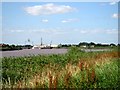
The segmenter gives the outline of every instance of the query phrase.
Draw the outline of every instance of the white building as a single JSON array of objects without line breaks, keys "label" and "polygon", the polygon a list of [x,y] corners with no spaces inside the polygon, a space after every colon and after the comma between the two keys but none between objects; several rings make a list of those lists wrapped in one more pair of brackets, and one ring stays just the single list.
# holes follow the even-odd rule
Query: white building
[{"label": "white building", "polygon": [[57,48],[59,46],[54,44],[55,45],[47,45],[43,44],[45,45],[35,45],[31,48],[34,49],[38,49],[50,47],[53,48]]},{"label": "white building", "polygon": [[59,46],[54,44],[52,45],[51,46],[51,47],[56,48]]},{"label": "white building", "polygon": [[88,46],[86,45],[81,45],[80,47],[86,48]]}]

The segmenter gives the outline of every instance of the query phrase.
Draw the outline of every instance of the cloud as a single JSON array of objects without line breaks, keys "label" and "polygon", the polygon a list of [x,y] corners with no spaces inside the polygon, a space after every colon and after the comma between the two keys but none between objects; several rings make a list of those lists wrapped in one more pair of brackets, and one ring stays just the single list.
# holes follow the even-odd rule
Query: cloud
[{"label": "cloud", "polygon": [[60,21],[63,23],[73,22],[76,22],[80,20],[78,19],[67,19],[65,20]]},{"label": "cloud", "polygon": [[103,6],[109,5],[113,6],[111,5],[116,5],[118,1],[116,0],[106,3],[107,2],[101,2],[100,5]]},{"label": "cloud", "polygon": [[118,0],[111,0],[109,4],[110,5],[114,5],[118,3],[120,1]]},{"label": "cloud", "polygon": [[120,16],[116,13],[115,12],[112,16],[112,18],[118,18]]},{"label": "cloud", "polygon": [[57,14],[61,14],[70,12],[75,10],[76,9],[70,6],[64,5],[56,5],[52,3],[47,3],[49,4],[39,5],[33,6],[24,8],[27,13],[31,15],[44,15]]},{"label": "cloud", "polygon": [[[67,32],[62,29],[61,31],[61,29],[53,28],[45,28],[47,29],[44,28],[42,29],[36,29],[32,30],[34,29],[28,31],[31,33],[39,33],[37,34],[41,33],[40,34],[52,35],[61,35],[66,33]],[[51,34],[51,33],[52,33],[53,34]]]},{"label": "cloud", "polygon": [[87,34],[101,34],[99,33],[104,34],[116,34],[120,33],[119,31],[118,33],[118,29],[87,29],[73,28],[43,28],[39,29],[31,29],[27,30],[23,29],[24,30],[20,29],[8,30],[12,33],[16,33],[14,32],[19,33],[23,33],[21,32],[26,33],[33,33],[40,34],[51,35],[52,32],[52,35],[63,35],[72,33]]},{"label": "cloud", "polygon": [[77,32],[83,34],[96,34],[104,32],[100,29],[74,29],[74,32]]},{"label": "cloud", "polygon": [[42,22],[47,23],[49,21],[47,19],[43,19]]},{"label": "cloud", "polygon": [[90,32],[86,30],[85,30],[80,30],[81,35],[82,34],[86,34]]},{"label": "cloud", "polygon": [[113,29],[109,30],[110,29],[106,30],[106,33],[109,34],[118,34],[118,30],[117,29]]},{"label": "cloud", "polygon": [[93,30],[89,29],[74,29],[74,33],[75,32],[82,34],[101,34],[99,33],[104,34],[117,34],[118,32],[118,30],[116,29],[91,29]]},{"label": "cloud", "polygon": [[114,1],[109,3],[110,5],[114,5],[118,2]]},{"label": "cloud", "polygon": [[9,30],[12,32],[18,32],[16,33],[24,32],[24,30],[21,30],[18,29],[14,30]]}]

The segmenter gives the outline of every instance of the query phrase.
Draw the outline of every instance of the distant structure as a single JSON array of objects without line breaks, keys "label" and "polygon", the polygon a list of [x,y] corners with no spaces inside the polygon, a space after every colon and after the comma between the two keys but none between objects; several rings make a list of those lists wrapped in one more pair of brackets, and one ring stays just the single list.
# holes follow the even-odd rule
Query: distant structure
[{"label": "distant structure", "polygon": [[53,46],[52,41],[51,40],[50,44],[46,45],[45,43],[44,45],[41,37],[41,44],[39,45],[35,45],[31,48],[34,49],[48,49],[57,48],[59,46],[54,44]]},{"label": "distant structure", "polygon": [[41,47],[43,45],[42,40],[42,36],[41,39]]},{"label": "distant structure", "polygon": [[25,45],[33,45],[33,41],[32,43],[31,40],[29,38],[25,41]]},{"label": "distant structure", "polygon": [[81,45],[80,47],[86,48],[88,46],[86,45]]},{"label": "distant structure", "polygon": [[92,48],[93,48],[96,46],[94,45],[89,46]]}]

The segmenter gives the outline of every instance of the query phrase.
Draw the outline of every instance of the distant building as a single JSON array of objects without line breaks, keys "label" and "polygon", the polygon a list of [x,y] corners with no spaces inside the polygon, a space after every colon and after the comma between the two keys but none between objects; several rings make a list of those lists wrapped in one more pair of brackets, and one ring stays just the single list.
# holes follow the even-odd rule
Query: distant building
[{"label": "distant building", "polygon": [[96,46],[94,45],[89,46],[92,48],[93,48]]},{"label": "distant building", "polygon": [[59,46],[54,44],[52,45],[51,46],[51,47],[56,48]]},{"label": "distant building", "polygon": [[31,48],[34,49],[40,49],[39,46],[35,45]]},{"label": "distant building", "polygon": [[47,49],[52,48],[57,48],[59,46],[57,45],[47,45],[44,44],[40,45],[35,45],[31,48],[34,49],[42,49],[47,48],[45,49],[49,48]]},{"label": "distant building", "polygon": [[5,44],[4,44],[0,44],[0,47],[9,46]]},{"label": "distant building", "polygon": [[86,48],[88,46],[86,45],[81,45],[80,47]]}]

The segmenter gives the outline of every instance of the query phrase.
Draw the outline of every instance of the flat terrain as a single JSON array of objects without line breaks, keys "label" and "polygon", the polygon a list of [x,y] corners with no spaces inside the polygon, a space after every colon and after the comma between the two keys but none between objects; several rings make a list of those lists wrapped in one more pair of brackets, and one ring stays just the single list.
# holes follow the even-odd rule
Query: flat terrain
[{"label": "flat terrain", "polygon": [[[8,57],[13,56],[17,57],[26,56],[34,55],[38,55],[41,54],[39,55],[53,54],[62,54],[67,53],[67,49],[24,49],[22,50],[7,51],[0,51],[0,55],[2,53],[2,58],[3,57]],[[0,56],[0,57],[1,57],[1,56]]]},{"label": "flat terrain", "polygon": [[[41,55],[54,54],[62,54],[67,53],[67,49],[22,49],[24,50],[20,50],[8,51],[0,51],[0,55],[1,54],[3,55],[1,56],[0,57],[8,57],[12,56],[17,57],[25,56],[36,55]],[[109,51],[112,49],[80,49],[83,51],[87,52],[91,52],[104,51]]]}]

